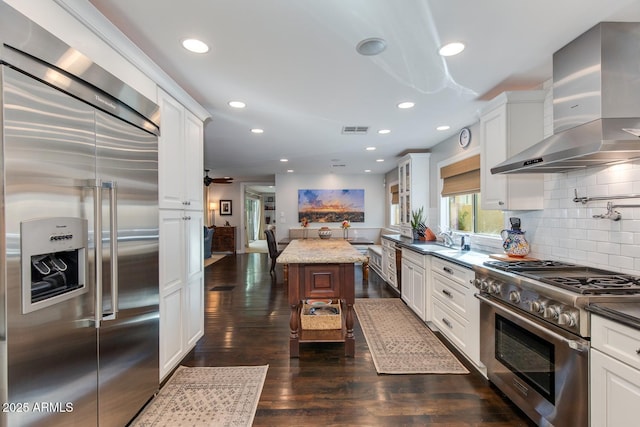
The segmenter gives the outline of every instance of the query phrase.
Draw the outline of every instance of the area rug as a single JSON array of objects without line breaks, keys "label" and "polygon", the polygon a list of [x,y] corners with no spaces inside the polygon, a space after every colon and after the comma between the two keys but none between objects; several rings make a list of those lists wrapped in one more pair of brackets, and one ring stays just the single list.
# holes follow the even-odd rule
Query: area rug
[{"label": "area rug", "polygon": [[385,298],[381,299],[356,299],[354,308],[373,359],[377,372],[383,374],[468,374],[469,372],[450,350],[446,348],[427,326],[415,316],[405,304],[398,298]]},{"label": "area rug", "polygon": [[215,367],[188,367],[180,366],[156,396],[130,426],[135,427],[231,426],[251,426],[253,421],[262,389],[266,376],[268,365],[263,366]]},{"label": "area rug", "polygon": [[205,268],[210,265],[220,260],[226,256],[225,254],[213,254],[210,258],[204,259],[204,266]]}]

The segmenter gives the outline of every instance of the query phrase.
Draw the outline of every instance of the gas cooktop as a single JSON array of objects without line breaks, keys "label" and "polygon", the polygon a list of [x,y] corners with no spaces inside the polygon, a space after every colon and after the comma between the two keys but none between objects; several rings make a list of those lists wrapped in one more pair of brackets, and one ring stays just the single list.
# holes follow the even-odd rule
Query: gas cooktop
[{"label": "gas cooktop", "polygon": [[576,265],[559,261],[546,260],[526,261],[499,261],[485,261],[483,265],[504,271],[510,271],[514,272],[518,271],[549,270],[565,269],[567,268],[576,267]]},{"label": "gas cooktop", "polygon": [[640,277],[599,269],[558,261],[541,260],[537,261],[508,262],[502,261],[487,261],[483,264],[488,267],[526,277],[576,293],[596,295],[605,294],[635,294],[640,293]]}]

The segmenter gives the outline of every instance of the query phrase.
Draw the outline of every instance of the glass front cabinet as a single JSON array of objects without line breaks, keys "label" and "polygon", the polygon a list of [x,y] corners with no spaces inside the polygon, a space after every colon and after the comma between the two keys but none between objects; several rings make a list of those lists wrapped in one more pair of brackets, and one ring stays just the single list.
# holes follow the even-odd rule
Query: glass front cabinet
[{"label": "glass front cabinet", "polygon": [[400,228],[402,236],[412,237],[411,218],[413,210],[417,210],[423,207],[425,218],[429,213],[429,153],[408,153],[400,159],[398,164],[400,219]]}]

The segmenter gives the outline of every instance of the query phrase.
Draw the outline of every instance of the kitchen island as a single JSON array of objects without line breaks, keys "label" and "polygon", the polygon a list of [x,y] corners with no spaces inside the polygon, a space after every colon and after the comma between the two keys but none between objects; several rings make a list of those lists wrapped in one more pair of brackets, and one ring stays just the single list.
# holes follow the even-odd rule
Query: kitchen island
[{"label": "kitchen island", "polygon": [[[299,344],[307,342],[345,342],[345,356],[353,357],[355,353],[353,306],[355,298],[354,281],[355,272],[354,263],[367,263],[367,257],[359,252],[348,241],[341,239],[304,239],[291,241],[277,259],[277,263],[286,265],[288,278],[288,297],[291,310],[290,317],[290,357],[299,357]],[[339,300],[343,316],[341,329],[310,330],[302,329],[300,317],[303,303],[307,299]]]}]

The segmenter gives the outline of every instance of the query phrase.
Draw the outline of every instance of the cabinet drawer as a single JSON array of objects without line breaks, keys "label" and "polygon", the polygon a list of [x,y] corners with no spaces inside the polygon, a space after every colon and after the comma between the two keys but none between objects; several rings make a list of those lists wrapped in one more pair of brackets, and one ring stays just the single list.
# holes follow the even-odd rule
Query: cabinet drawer
[{"label": "cabinet drawer", "polygon": [[403,248],[402,251],[402,260],[405,260],[411,262],[421,268],[425,269],[426,265],[427,255],[419,254],[413,251]]},{"label": "cabinet drawer", "polygon": [[383,248],[387,248],[395,250],[395,242],[392,241],[384,238],[382,238],[381,241]]},{"label": "cabinet drawer", "polygon": [[461,318],[444,305],[438,300],[434,298],[432,301],[432,322],[435,323],[440,330],[452,343],[466,354],[468,338],[468,322]]},{"label": "cabinet drawer", "polygon": [[436,298],[440,299],[442,303],[467,320],[469,308],[468,307],[468,299],[464,289],[462,288],[456,283],[444,277],[434,273],[432,276],[432,295]]},{"label": "cabinet drawer", "polygon": [[474,274],[472,270],[450,262],[441,259],[437,257],[433,257],[431,265],[432,265],[432,271],[440,274],[450,279],[467,288],[471,287],[470,281],[474,278]]},{"label": "cabinet drawer", "polygon": [[640,331],[635,329],[597,315],[591,315],[592,346],[603,352],[640,370]]}]

